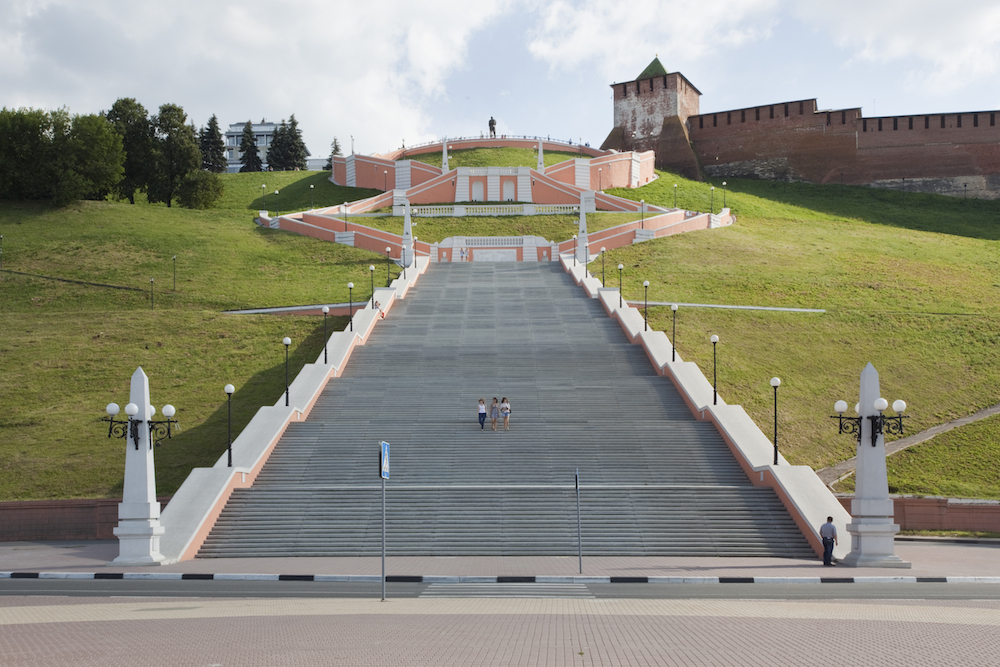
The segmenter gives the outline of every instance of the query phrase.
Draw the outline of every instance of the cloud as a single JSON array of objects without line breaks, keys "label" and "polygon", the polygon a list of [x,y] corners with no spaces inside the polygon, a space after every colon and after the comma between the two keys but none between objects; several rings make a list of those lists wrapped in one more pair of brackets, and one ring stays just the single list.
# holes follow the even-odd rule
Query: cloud
[{"label": "cloud", "polygon": [[841,0],[833,12],[827,4],[803,3],[793,6],[793,12],[805,22],[821,26],[840,47],[854,52],[852,60],[887,67],[894,66],[910,88],[926,87],[938,94],[959,89],[977,82],[994,87],[996,82],[991,80],[1000,69],[1000,6],[993,0],[965,0],[959,5],[947,5],[935,0],[883,0],[874,3],[867,0]]},{"label": "cloud", "polygon": [[535,5],[540,21],[530,32],[529,50],[535,57],[549,65],[551,71],[571,70],[586,65],[608,80],[629,80],[638,74],[637,63],[643,68],[656,53],[668,70],[677,70],[679,63],[687,63],[710,54],[738,47],[750,42],[766,40],[777,18],[772,14],[779,0],[745,0],[735,3],[724,0],[703,0],[695,6],[685,0],[634,0],[625,5],[598,0],[556,1]]}]

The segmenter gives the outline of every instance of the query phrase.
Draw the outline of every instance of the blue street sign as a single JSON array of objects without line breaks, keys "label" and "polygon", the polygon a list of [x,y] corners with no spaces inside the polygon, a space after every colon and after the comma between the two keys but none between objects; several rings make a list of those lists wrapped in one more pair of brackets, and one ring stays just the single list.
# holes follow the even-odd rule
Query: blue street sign
[{"label": "blue street sign", "polygon": [[383,441],[381,444],[381,460],[380,473],[382,478],[389,479],[390,475],[390,447],[389,443]]}]

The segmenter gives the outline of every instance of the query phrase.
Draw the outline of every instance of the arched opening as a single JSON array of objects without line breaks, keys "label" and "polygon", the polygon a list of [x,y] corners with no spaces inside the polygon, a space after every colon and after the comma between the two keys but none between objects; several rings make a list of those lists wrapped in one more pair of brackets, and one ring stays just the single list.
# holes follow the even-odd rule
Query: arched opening
[{"label": "arched opening", "polygon": [[508,180],[503,183],[503,190],[502,197],[503,201],[515,201],[515,187],[513,181]]},{"label": "arched opening", "polygon": [[484,192],[484,185],[482,181],[474,181],[472,184],[472,201],[485,201]]}]

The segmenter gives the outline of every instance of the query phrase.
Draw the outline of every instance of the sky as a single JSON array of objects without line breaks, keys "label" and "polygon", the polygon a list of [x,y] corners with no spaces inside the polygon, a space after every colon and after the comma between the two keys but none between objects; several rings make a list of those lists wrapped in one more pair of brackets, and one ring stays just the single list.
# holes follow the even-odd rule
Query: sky
[{"label": "sky", "polygon": [[120,97],[135,97],[152,114],[163,103],[180,104],[197,127],[216,114],[222,127],[251,120],[279,121],[295,114],[312,155],[325,156],[335,135],[345,150],[369,154],[451,136],[478,136],[495,116],[499,133],[541,135],[600,145],[612,128],[612,82],[633,80],[656,55],[670,72],[680,71],[702,92],[701,113],[816,97],[820,110],[861,107],[865,116],[1000,110],[1000,1],[964,0],[960,3],[920,0],[844,0],[822,3],[811,0],[630,0],[626,3],[590,0],[366,0],[288,0],[284,2],[206,0],[0,0],[0,107],[66,108],[80,114],[105,111]]}]

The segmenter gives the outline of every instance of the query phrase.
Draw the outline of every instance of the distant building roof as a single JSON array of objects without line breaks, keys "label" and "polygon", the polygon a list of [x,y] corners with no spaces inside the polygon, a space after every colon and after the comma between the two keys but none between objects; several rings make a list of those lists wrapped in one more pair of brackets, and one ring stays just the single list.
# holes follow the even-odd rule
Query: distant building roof
[{"label": "distant building roof", "polygon": [[642,72],[636,79],[637,81],[651,78],[659,76],[664,76],[668,73],[659,60],[657,56],[652,61]]}]

